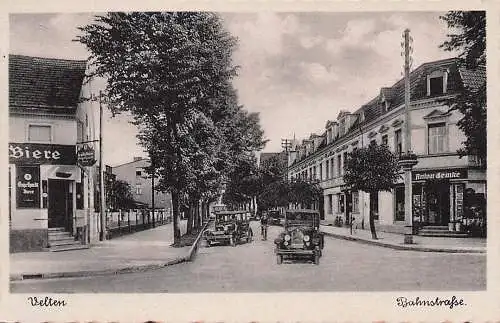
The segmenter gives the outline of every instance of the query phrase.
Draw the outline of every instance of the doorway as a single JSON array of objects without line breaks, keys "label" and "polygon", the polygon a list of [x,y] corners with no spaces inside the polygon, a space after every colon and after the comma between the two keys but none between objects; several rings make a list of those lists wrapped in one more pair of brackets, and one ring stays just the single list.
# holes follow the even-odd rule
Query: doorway
[{"label": "doorway", "polygon": [[71,180],[62,180],[48,179],[48,228],[64,228],[68,232],[72,232],[73,226],[72,220],[73,216],[73,195],[70,189]]},{"label": "doorway", "polygon": [[445,182],[439,183],[433,183],[427,186],[428,215],[429,223],[436,225],[448,225],[450,218],[450,187],[449,183]]}]

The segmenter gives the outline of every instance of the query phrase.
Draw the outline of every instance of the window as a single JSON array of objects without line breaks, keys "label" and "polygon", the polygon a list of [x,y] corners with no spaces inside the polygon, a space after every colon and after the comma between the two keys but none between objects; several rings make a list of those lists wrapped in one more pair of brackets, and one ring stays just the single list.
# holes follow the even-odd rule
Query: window
[{"label": "window", "polygon": [[436,124],[430,124],[428,127],[428,150],[429,154],[441,153],[446,151],[446,123],[438,123]]},{"label": "window", "polygon": [[402,144],[401,129],[399,129],[395,131],[395,139],[394,137],[395,145],[395,153],[399,155],[400,154],[402,153]]},{"label": "window", "polygon": [[343,165],[342,170],[343,168],[343,173],[341,174],[344,174],[346,169],[347,162],[348,156],[348,152],[344,152],[343,155]]},{"label": "window", "polygon": [[379,204],[378,193],[374,193],[376,194],[370,194],[370,212],[373,212],[374,216],[374,219],[377,220],[379,219]]},{"label": "window", "polygon": [[326,179],[329,179],[330,177],[329,169],[330,165],[329,166],[330,162],[328,159],[326,162]]},{"label": "window", "polygon": [[405,219],[405,190],[404,186],[399,186],[395,188],[395,221],[404,221]]},{"label": "window", "polygon": [[382,138],[382,145],[383,145],[387,146],[388,144],[388,135],[383,135]]},{"label": "window", "polygon": [[337,176],[341,176],[342,168],[342,156],[339,154],[337,157]]},{"label": "window", "polygon": [[28,141],[45,142],[51,142],[51,126],[49,125],[29,125],[28,132]]},{"label": "window", "polygon": [[323,165],[322,161],[319,165],[319,179],[322,180],[323,180]]},{"label": "window", "polygon": [[355,213],[359,213],[359,193],[357,191],[352,193],[352,212]]},{"label": "window", "polygon": [[139,168],[137,168],[136,171],[136,177],[141,177],[142,175],[142,170]]},{"label": "window", "polygon": [[142,186],[140,184],[136,184],[135,191],[135,192],[137,195],[141,195],[142,193]]},{"label": "window", "polygon": [[443,80],[444,82],[443,76],[439,76],[441,77],[433,77],[429,78],[429,95],[437,95],[442,94],[444,93]]},{"label": "window", "polygon": [[313,180],[317,179],[317,167],[315,166],[311,169],[313,169],[313,174],[312,179],[315,179]]},{"label": "window", "polygon": [[376,145],[377,143],[376,139],[372,139],[370,142],[370,145]]}]

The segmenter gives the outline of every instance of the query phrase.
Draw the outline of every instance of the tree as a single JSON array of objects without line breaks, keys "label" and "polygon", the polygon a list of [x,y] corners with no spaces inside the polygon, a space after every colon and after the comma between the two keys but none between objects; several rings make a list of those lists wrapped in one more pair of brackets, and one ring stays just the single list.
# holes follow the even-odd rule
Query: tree
[{"label": "tree", "polygon": [[[447,51],[459,51],[460,66],[475,71],[481,70],[484,74],[486,61],[486,18],[485,11],[450,11],[446,15],[439,17],[446,22],[448,27],[455,32],[448,35],[448,39],[440,47]],[[486,125],[486,81],[484,84],[474,87],[465,86],[458,96],[444,100],[444,103],[450,107],[450,110],[459,110],[463,115],[462,119],[457,123],[458,127],[464,132],[466,139],[463,143],[463,148],[458,150],[459,156],[472,155],[478,156],[481,166],[485,167],[487,158]]]},{"label": "tree", "polygon": [[108,199],[107,204],[111,206],[113,210],[125,209],[129,209],[134,207],[134,202],[133,197],[130,186],[126,181],[116,179],[112,183],[110,189],[110,194],[108,195],[109,201]]},{"label": "tree", "polygon": [[311,205],[319,200],[323,192],[320,186],[315,182],[306,181],[299,179],[290,182],[290,192],[289,201],[290,203],[299,204],[306,206]]},{"label": "tree", "polygon": [[[192,178],[212,177],[231,164],[224,161],[224,156],[236,155],[261,144],[253,141],[261,132],[256,116],[247,114],[237,103],[237,98],[230,82],[236,74],[236,68],[232,63],[231,56],[237,41],[225,30],[220,19],[216,14],[205,12],[136,12],[132,13],[109,13],[103,16],[97,16],[94,23],[80,28],[82,35],[77,38],[91,51],[91,63],[96,67],[91,76],[101,76],[107,79],[106,95],[113,113],[130,111],[139,130],[138,140],[155,162],[154,172],[158,179],[156,188],[161,191],[169,191],[172,195],[174,222],[174,244],[181,240],[178,219],[180,205],[184,196],[194,193]],[[206,127],[202,141],[192,133],[201,123]],[[237,126],[229,130],[225,129],[225,125]]]},{"label": "tree", "polygon": [[[397,155],[393,153],[384,145],[371,144],[367,147],[357,149],[350,153],[347,158],[344,179],[346,186],[353,190],[360,190],[369,193],[371,199],[380,191],[390,191],[393,186],[400,176],[399,173],[400,168]],[[370,208],[369,222],[373,240],[377,238],[374,220],[374,211]]]}]

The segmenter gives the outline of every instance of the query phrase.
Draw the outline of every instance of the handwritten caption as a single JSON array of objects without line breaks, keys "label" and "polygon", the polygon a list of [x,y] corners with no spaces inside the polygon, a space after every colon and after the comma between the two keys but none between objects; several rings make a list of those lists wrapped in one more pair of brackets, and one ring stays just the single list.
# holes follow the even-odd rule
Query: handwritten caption
[{"label": "handwritten caption", "polygon": [[27,299],[30,305],[34,307],[63,307],[67,305],[67,302],[64,300],[54,299],[50,297],[46,296],[44,298],[40,297],[35,297],[31,296],[27,298]]},{"label": "handwritten caption", "polygon": [[403,308],[412,307],[449,307],[450,310],[456,307],[461,307],[466,305],[463,299],[453,296],[450,298],[442,298],[438,297],[425,299],[417,296],[416,298],[398,297],[396,299],[396,305]]}]

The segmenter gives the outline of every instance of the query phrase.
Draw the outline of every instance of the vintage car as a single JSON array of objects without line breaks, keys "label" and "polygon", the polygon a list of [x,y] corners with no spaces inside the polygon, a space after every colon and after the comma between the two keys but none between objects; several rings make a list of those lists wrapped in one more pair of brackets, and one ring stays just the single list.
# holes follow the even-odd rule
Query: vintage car
[{"label": "vintage car", "polygon": [[267,212],[268,219],[268,223],[271,225],[280,225],[281,223],[282,215],[281,215],[279,210],[271,210]]},{"label": "vintage car", "polygon": [[292,259],[293,258],[309,258],[318,266],[324,244],[324,235],[319,230],[319,212],[315,210],[295,209],[285,210],[284,231],[274,240],[276,247],[275,252],[277,256],[277,263],[281,264],[284,258]]},{"label": "vintage car", "polygon": [[206,245],[209,247],[214,244],[229,244],[233,246],[242,242],[251,242],[253,237],[253,233],[250,227],[250,213],[245,210],[241,211],[220,211],[215,213],[215,219],[211,227],[204,232],[204,237],[206,241]]}]

